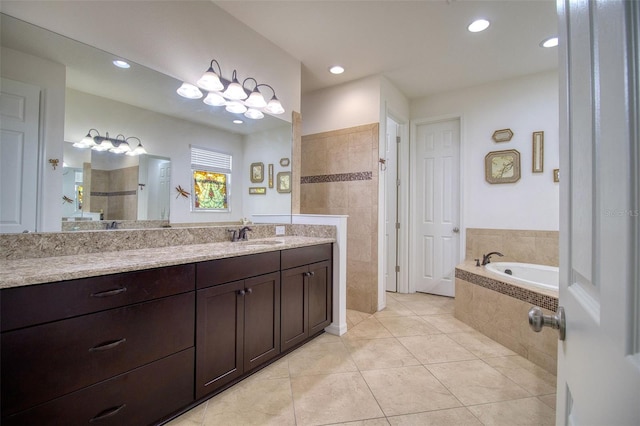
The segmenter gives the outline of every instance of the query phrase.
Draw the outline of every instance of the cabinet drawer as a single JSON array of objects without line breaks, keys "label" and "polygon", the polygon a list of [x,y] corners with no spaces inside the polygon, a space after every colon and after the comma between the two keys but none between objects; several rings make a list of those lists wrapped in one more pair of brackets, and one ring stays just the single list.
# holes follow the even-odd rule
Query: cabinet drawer
[{"label": "cabinet drawer", "polygon": [[220,259],[198,263],[196,273],[196,287],[199,289],[211,286],[244,279],[260,275],[278,271],[280,268],[280,252],[277,251]]},{"label": "cabinet drawer", "polygon": [[2,413],[13,413],[44,402],[156,360],[194,345],[195,303],[195,291],[148,302],[5,333],[1,337],[2,388]]},{"label": "cabinet drawer", "polygon": [[3,426],[24,425],[86,425],[92,423],[103,425],[143,425],[152,424],[192,402],[193,398],[193,386],[194,348],[188,349],[119,376],[67,395],[26,411],[2,419]]},{"label": "cabinet drawer", "polygon": [[2,290],[0,298],[0,322],[3,331],[49,322],[163,297],[194,290],[195,272],[195,264],[189,264],[163,268],[66,281],[55,283],[21,287]]},{"label": "cabinet drawer", "polygon": [[282,250],[281,255],[281,268],[282,270],[331,259],[332,255],[332,244],[325,244],[321,245],[317,245],[285,250]]}]

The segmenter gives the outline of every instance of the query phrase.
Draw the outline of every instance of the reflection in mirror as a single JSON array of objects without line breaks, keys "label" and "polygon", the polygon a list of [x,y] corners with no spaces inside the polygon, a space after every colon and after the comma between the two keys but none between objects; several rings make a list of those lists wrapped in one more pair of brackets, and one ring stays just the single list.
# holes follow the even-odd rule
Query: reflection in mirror
[{"label": "reflection in mirror", "polygon": [[169,216],[169,207],[171,163],[168,158],[145,154],[134,157],[73,147],[72,143],[65,143],[64,149],[63,194],[63,221],[94,220],[116,221],[121,220],[167,220]]},{"label": "reflection in mirror", "polygon": [[[282,158],[291,158],[292,124],[267,114],[262,120],[251,120],[225,111],[224,107],[212,107],[201,102],[184,99],[175,93],[181,81],[129,61],[131,67],[125,70],[112,66],[113,59],[124,59],[1,13],[2,46],[27,57],[34,57],[64,65],[66,73],[65,108],[64,131],[64,160],[65,165],[62,193],[63,201],[63,217],[70,218],[100,217],[101,209],[104,220],[153,219],[170,219],[172,223],[238,222],[255,214],[291,215],[291,195],[278,192],[266,182],[259,184],[250,183],[249,164],[257,162],[275,165],[275,173],[291,171],[291,165],[283,166],[278,162]],[[176,196],[175,188],[180,187],[192,192],[192,174],[189,152],[191,146],[213,149],[233,156],[232,186],[229,196],[230,209],[225,212],[193,212],[190,200]],[[140,139],[150,156],[139,157],[139,162],[121,167],[101,160],[89,149],[70,148],[72,143],[80,141],[92,127],[102,134],[134,136]],[[118,170],[127,169],[131,185],[115,187],[105,186],[105,175],[126,174]],[[150,169],[164,174],[157,190],[150,183]],[[250,195],[249,187],[266,186],[265,195]],[[122,206],[114,207],[110,201],[129,196]],[[245,122],[239,125],[232,122],[239,117]],[[127,195],[95,195],[120,192]],[[75,159],[83,154],[89,157]]]}]

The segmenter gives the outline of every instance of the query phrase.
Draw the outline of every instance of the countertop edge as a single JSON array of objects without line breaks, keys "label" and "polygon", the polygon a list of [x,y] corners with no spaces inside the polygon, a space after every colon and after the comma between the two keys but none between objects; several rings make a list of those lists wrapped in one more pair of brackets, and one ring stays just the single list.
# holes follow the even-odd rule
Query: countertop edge
[{"label": "countertop edge", "polygon": [[[264,238],[242,242],[216,242],[212,243],[128,250],[100,253],[32,259],[0,260],[0,289],[4,289],[106,275],[194,263],[218,259],[324,244],[337,242],[334,238],[293,236],[280,236],[282,237]],[[262,240],[272,245],[258,245]],[[283,242],[273,245],[273,241]]]}]

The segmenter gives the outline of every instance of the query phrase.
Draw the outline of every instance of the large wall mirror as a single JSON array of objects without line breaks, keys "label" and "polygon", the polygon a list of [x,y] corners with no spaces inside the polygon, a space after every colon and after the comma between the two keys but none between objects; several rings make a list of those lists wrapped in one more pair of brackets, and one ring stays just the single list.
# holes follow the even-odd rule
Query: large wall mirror
[{"label": "large wall mirror", "polygon": [[[256,214],[291,215],[291,194],[277,190],[274,176],[291,171],[291,165],[279,160],[291,158],[292,134],[291,123],[269,115],[260,120],[252,120],[241,115],[229,113],[224,108],[206,105],[201,100],[183,99],[175,93],[181,81],[122,58],[1,13],[2,47],[22,55],[39,58],[64,67],[66,77],[65,94],[63,188],[46,188],[46,191],[60,191],[63,217],[69,220],[168,220],[172,223],[236,222]],[[194,190],[190,151],[192,146],[232,155],[233,159],[229,193],[229,209],[220,212],[194,211],[192,199]],[[138,138],[148,154],[136,157],[77,148],[72,145],[86,136],[90,129],[96,129],[101,136]],[[264,163],[264,180],[257,183],[251,179],[250,166],[255,163]],[[117,59],[126,60],[131,66],[127,69],[117,68],[112,62]],[[212,58],[202,58],[205,65]]]}]

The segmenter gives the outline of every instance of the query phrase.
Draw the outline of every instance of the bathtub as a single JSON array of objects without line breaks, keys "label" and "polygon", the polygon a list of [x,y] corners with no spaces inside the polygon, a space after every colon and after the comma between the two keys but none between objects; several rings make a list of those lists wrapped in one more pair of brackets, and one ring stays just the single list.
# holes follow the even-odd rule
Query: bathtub
[{"label": "bathtub", "polygon": [[[523,263],[509,262],[496,262],[485,265],[486,270],[502,277],[507,277],[522,284],[548,290],[558,290],[559,276],[559,268],[551,266]],[[510,274],[504,271],[510,271]]]}]

